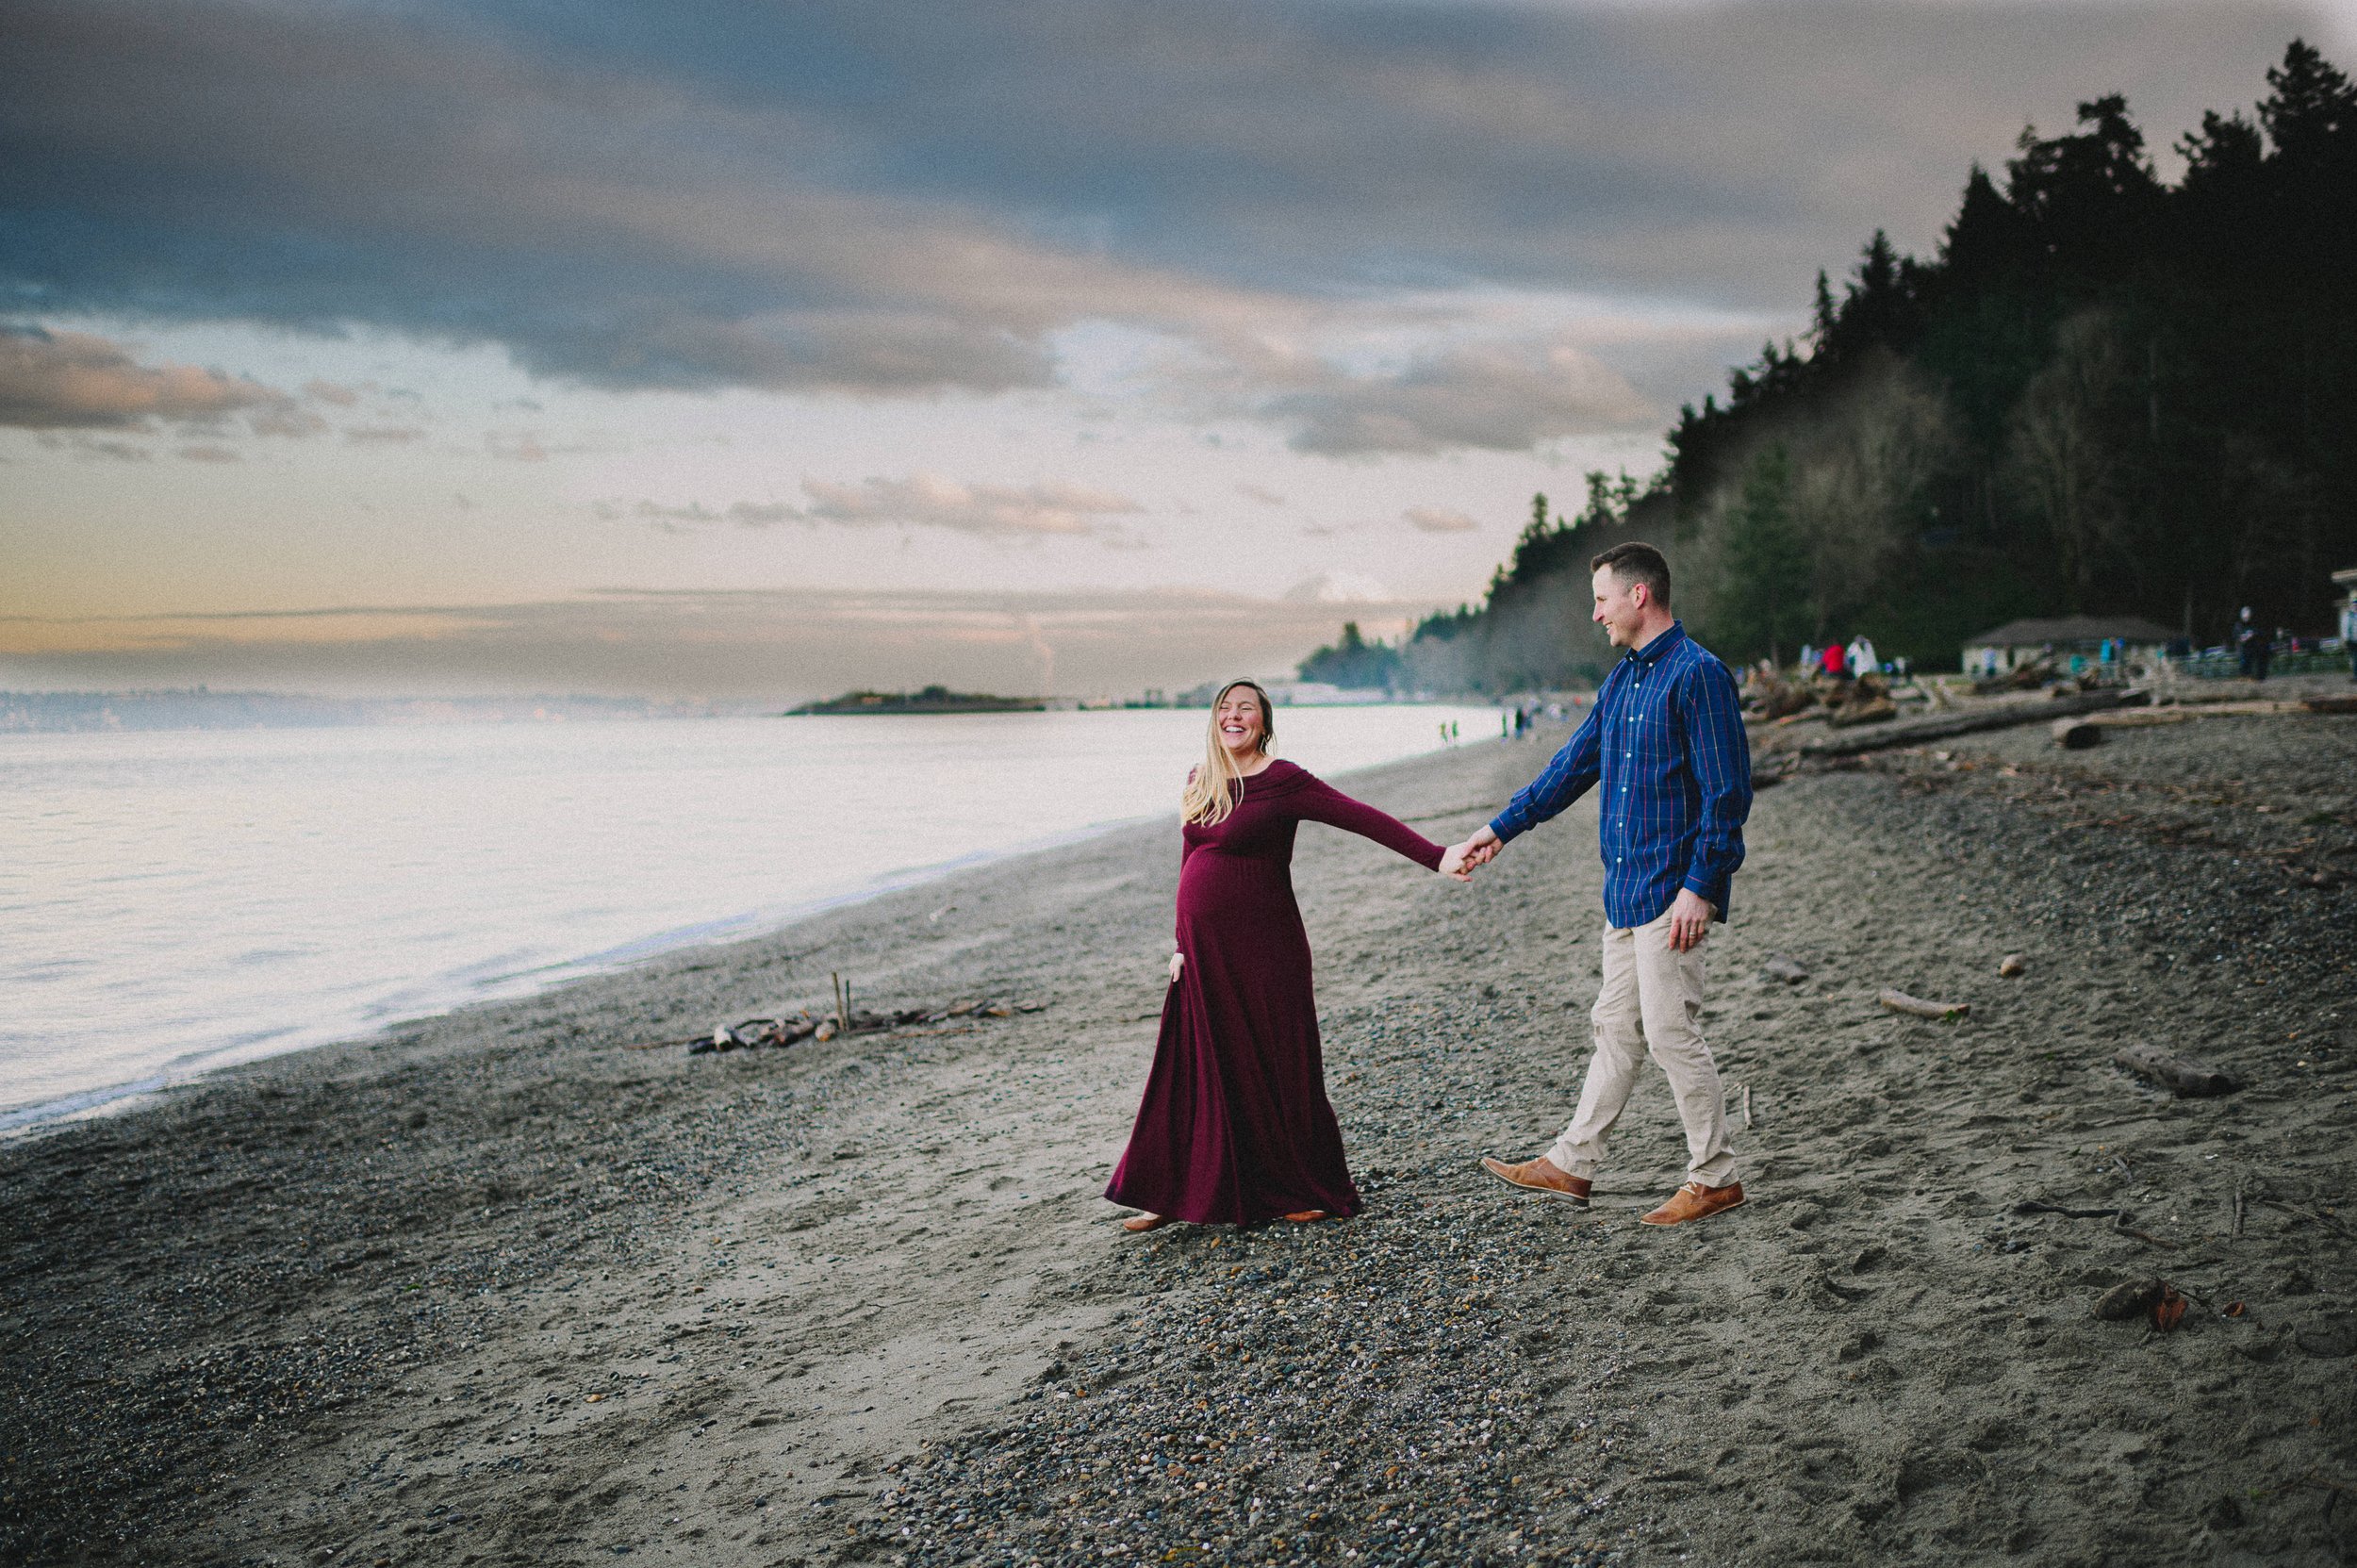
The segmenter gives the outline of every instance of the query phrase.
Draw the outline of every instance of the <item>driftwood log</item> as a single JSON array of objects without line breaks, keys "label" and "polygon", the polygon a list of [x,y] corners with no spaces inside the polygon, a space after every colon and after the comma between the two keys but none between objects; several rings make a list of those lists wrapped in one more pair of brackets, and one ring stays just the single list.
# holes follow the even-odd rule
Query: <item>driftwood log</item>
[{"label": "driftwood log", "polygon": [[2055,745],[2065,750],[2083,750],[2100,745],[2104,738],[2102,729],[2085,718],[2067,718],[2053,720],[2050,725],[2050,734]]},{"label": "driftwood log", "polygon": [[2102,690],[2043,701],[2026,700],[1962,713],[1947,713],[1916,719],[1901,720],[1805,742],[1796,750],[1804,756],[1839,756],[1969,734],[2015,727],[2147,702],[2150,695],[2141,691]]},{"label": "driftwood log", "polygon": [[1918,1016],[1938,1020],[1966,1017],[1970,1012],[1970,1003],[1954,1003],[1932,1001],[1917,998],[1891,988],[1885,988],[1879,994],[1880,1004],[1892,1011]]},{"label": "driftwood log", "polygon": [[2115,1054],[2115,1064],[2169,1090],[2182,1098],[2204,1098],[2233,1093],[2242,1086],[2232,1075],[2200,1061],[2171,1053],[2152,1046],[2139,1045],[2124,1048]]}]

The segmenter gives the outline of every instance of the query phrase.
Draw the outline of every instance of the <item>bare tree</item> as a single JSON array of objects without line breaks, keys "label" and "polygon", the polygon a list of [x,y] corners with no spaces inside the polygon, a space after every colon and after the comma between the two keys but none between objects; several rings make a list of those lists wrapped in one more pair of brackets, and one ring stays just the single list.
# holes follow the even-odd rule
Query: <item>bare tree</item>
[{"label": "bare tree", "polygon": [[2091,309],[2068,319],[2057,331],[2053,356],[2029,382],[2012,415],[2004,471],[2013,490],[2047,524],[2064,581],[2070,585],[2073,602],[2082,608],[2105,555],[2130,556],[2119,433],[2122,404],[2134,395],[2134,366],[2107,314]]}]

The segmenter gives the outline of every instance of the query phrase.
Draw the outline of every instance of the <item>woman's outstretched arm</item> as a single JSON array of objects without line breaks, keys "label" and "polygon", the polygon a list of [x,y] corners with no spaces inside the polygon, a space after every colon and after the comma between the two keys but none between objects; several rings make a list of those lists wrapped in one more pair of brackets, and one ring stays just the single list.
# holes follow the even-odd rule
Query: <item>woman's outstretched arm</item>
[{"label": "woman's outstretched arm", "polygon": [[1305,819],[1317,821],[1364,836],[1432,870],[1438,870],[1444,850],[1390,815],[1341,793],[1313,776],[1307,776],[1296,796],[1298,815]]}]

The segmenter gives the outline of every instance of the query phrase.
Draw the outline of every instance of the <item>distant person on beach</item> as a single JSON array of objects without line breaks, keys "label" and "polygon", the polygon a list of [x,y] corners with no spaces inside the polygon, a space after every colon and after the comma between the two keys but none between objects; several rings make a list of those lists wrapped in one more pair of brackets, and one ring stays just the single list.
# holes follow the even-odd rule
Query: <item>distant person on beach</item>
[{"label": "distant person on beach", "polygon": [[1699,1026],[1705,983],[1704,949],[1711,923],[1726,918],[1732,877],[1744,859],[1742,831],[1752,801],[1750,755],[1735,682],[1726,666],[1690,638],[1670,611],[1671,573],[1661,553],[1648,545],[1627,542],[1592,560],[1593,618],[1624,653],[1601,686],[1589,718],[1542,772],[1486,826],[1450,851],[1470,867],[1485,864],[1520,834],[1551,818],[1601,784],[1600,846],[1605,871],[1601,983],[1591,1013],[1594,1044],[1575,1114],[1547,1153],[1517,1164],[1485,1156],[1482,1166],[1510,1185],[1558,1196],[1586,1208],[1593,1180],[1647,1050],[1670,1081],[1688,1143],[1688,1182],[1642,1220],[1660,1227],[1703,1219],[1742,1203],[1719,1075]]},{"label": "distant person on beach", "polygon": [[1821,654],[1823,673],[1828,677],[1838,680],[1846,679],[1848,674],[1846,654],[1841,645],[1838,641],[1828,645]]},{"label": "distant person on beach", "polygon": [[2352,681],[2357,681],[2357,587],[2353,589],[2342,607],[2340,620],[2340,634],[2344,646],[2344,651],[2349,661]]},{"label": "distant person on beach", "polygon": [[2252,609],[2246,605],[2240,612],[2235,630],[2235,642],[2239,657],[2240,673],[2245,678],[2264,682],[2267,677],[2273,645],[2267,632],[2254,618]]},{"label": "distant person on beach", "polygon": [[1442,875],[1468,881],[1461,858],[1382,812],[1343,795],[1294,764],[1272,757],[1273,711],[1266,692],[1254,682],[1237,680],[1215,699],[1204,760],[1190,775],[1182,800],[1182,861],[1177,902],[1177,936],[1156,1051],[1130,1138],[1105,1194],[1113,1203],[1145,1211],[1124,1226],[1140,1232],[1171,1222],[1252,1224],[1278,1217],[1297,1223],[1355,1215],[1361,1207],[1325,1087],[1310,948],[1289,876],[1297,826],[1311,820],[1357,833]]}]

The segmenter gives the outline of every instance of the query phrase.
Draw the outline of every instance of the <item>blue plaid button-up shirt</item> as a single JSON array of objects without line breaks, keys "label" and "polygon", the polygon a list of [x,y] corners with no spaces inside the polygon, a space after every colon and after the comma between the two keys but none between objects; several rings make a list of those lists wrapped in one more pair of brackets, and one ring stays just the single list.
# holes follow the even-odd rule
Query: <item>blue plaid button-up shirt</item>
[{"label": "blue plaid button-up shirt", "polygon": [[1489,825],[1503,842],[1554,817],[1601,782],[1600,846],[1606,875],[1604,899],[1607,918],[1615,929],[1645,925],[1666,912],[1681,888],[1690,888],[1716,907],[1718,919],[1726,919],[1732,876],[1744,859],[1742,831],[1752,801],[1750,755],[1734,679],[1724,665],[1673,624],[1642,649],[1628,652],[1607,676],[1587,718],[1547,767]]}]

